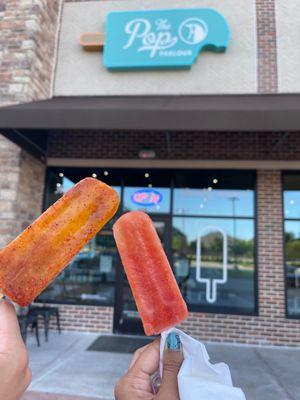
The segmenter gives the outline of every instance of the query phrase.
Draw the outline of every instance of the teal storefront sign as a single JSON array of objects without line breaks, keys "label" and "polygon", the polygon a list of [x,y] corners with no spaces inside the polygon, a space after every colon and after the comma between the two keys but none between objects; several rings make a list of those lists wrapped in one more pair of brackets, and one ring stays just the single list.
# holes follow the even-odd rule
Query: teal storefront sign
[{"label": "teal storefront sign", "polygon": [[224,17],[218,12],[212,9],[186,9],[153,10],[112,12],[107,15],[106,24],[106,35],[104,51],[104,65],[110,70],[149,69],[189,69],[202,51],[225,52],[229,44],[230,34],[228,25]]}]

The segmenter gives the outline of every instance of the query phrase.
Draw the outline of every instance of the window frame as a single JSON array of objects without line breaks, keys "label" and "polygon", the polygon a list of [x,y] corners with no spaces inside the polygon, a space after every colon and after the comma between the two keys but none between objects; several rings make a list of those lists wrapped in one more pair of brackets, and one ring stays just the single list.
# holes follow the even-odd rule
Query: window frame
[{"label": "window frame", "polygon": [[[202,312],[210,314],[235,315],[239,315],[247,317],[250,316],[259,316],[259,299],[258,276],[258,271],[259,267],[258,262],[258,252],[257,250],[258,242],[257,205],[257,170],[227,170],[227,172],[232,172],[233,174],[244,173],[251,173],[253,181],[254,200],[253,209],[253,216],[241,216],[235,217],[235,219],[244,220],[252,220],[254,227],[253,257],[254,265],[254,283],[253,281],[254,289],[253,291],[254,295],[254,310],[247,312],[244,308],[231,307],[223,308],[219,306],[187,304],[190,312]],[[177,214],[173,212],[174,208],[174,191],[176,188],[174,185],[174,179],[172,179],[171,190],[171,207],[170,211],[171,225],[171,230],[173,226],[173,218],[179,217],[182,218],[207,218],[215,219],[219,218],[226,219],[233,219],[233,216],[211,215],[187,215]],[[202,169],[199,171],[207,171],[208,173],[211,171],[216,173],[219,171],[215,169]],[[171,260],[172,269],[174,263],[173,256],[173,252],[171,251]],[[174,174],[177,172],[174,169]],[[172,236],[171,241],[172,243]]]},{"label": "window frame", "polygon": [[[244,220],[253,221],[253,230],[254,234],[253,249],[254,273],[253,291],[254,295],[254,311],[248,311],[244,308],[238,307],[227,307],[208,305],[198,305],[187,303],[189,311],[194,312],[201,312],[217,314],[249,316],[259,316],[258,305],[259,301],[258,280],[258,274],[257,251],[257,232],[256,209],[256,192],[255,190],[254,201],[254,217],[237,217],[234,219],[240,220]],[[215,219],[224,219],[233,220],[233,217],[215,216],[190,216],[192,215],[184,216],[177,214],[172,216],[172,228],[173,226],[173,218],[180,218]],[[173,253],[171,250],[171,256],[172,266],[174,263],[173,257]]]},{"label": "window frame", "polygon": [[[285,318],[293,320],[300,320],[300,315],[293,315],[289,314],[288,309],[288,295],[287,274],[287,260],[286,249],[285,232],[286,234],[285,225],[286,221],[291,221],[300,222],[300,218],[285,218],[285,189],[284,180],[285,176],[290,175],[300,175],[300,171],[282,171],[281,176],[281,188],[282,210],[282,235],[283,239],[282,243],[283,257],[283,261],[284,283],[284,288],[285,310]],[[299,189],[300,192],[300,186]]]}]

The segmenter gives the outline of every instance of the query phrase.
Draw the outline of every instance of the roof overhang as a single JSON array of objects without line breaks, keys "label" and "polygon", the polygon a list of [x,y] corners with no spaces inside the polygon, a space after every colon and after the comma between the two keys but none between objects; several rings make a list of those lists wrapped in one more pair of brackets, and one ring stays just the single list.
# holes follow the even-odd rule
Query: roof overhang
[{"label": "roof overhang", "polygon": [[25,129],[36,130],[70,129],[125,130],[214,131],[300,131],[300,95],[293,95],[277,94],[275,95],[218,95],[194,96],[129,96],[107,97],[59,97],[47,100],[0,108],[0,128],[21,130]]}]

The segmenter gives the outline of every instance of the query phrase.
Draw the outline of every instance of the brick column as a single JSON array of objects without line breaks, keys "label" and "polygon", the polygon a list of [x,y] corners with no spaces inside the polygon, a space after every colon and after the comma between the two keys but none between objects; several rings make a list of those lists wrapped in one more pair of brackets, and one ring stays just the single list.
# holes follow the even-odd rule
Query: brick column
[{"label": "brick column", "polygon": [[276,93],[278,90],[277,61],[276,25],[275,12],[275,0],[256,0],[256,12],[257,34],[257,55],[258,93]]},{"label": "brick column", "polygon": [[259,313],[261,317],[280,318],[285,318],[285,288],[284,279],[283,232],[282,195],[281,171],[258,171],[257,176],[257,224],[258,230],[257,247],[259,283]]},{"label": "brick column", "polygon": [[6,245],[14,236],[16,232],[15,225],[16,221],[15,208],[16,196],[18,188],[19,172],[19,163],[20,149],[0,135],[0,248]]},{"label": "brick column", "polygon": [[23,0],[10,0],[0,1],[0,105],[12,104],[44,99],[49,97],[51,92],[52,78],[57,27],[61,0],[37,0],[33,1]]},{"label": "brick column", "polygon": [[8,243],[36,218],[37,218],[41,211],[44,182],[45,166],[38,160],[28,154],[2,136],[0,134],[0,249]]}]

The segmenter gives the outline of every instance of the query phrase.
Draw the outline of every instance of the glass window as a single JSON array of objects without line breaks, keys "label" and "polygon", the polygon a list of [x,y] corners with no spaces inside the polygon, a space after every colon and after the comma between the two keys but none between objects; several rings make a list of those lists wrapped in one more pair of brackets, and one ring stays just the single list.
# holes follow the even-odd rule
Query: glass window
[{"label": "glass window", "polygon": [[255,300],[254,273],[255,269],[254,254],[254,221],[250,219],[216,218],[204,218],[174,217],[173,222],[173,238],[172,242],[174,269],[176,277],[182,292],[188,304],[196,307],[203,306],[208,309],[236,310],[242,313],[253,313],[255,309]]},{"label": "glass window", "polygon": [[174,269],[176,277],[182,292],[188,304],[191,309],[221,312],[230,312],[244,314],[252,314],[256,312],[254,243],[255,237],[255,177],[253,173],[248,171],[239,172],[233,171],[194,171],[179,171],[175,176],[175,181],[173,209],[173,232],[172,245]]},{"label": "glass window", "polygon": [[285,174],[283,180],[284,193],[285,239],[285,267],[287,298],[287,312],[288,316],[300,318],[300,174]]},{"label": "glass window", "polygon": [[254,213],[254,190],[240,190],[218,189],[211,186],[204,189],[194,189],[186,188],[174,189],[174,214],[189,215],[198,215],[215,216],[219,215],[226,216],[248,216],[252,217]]}]

